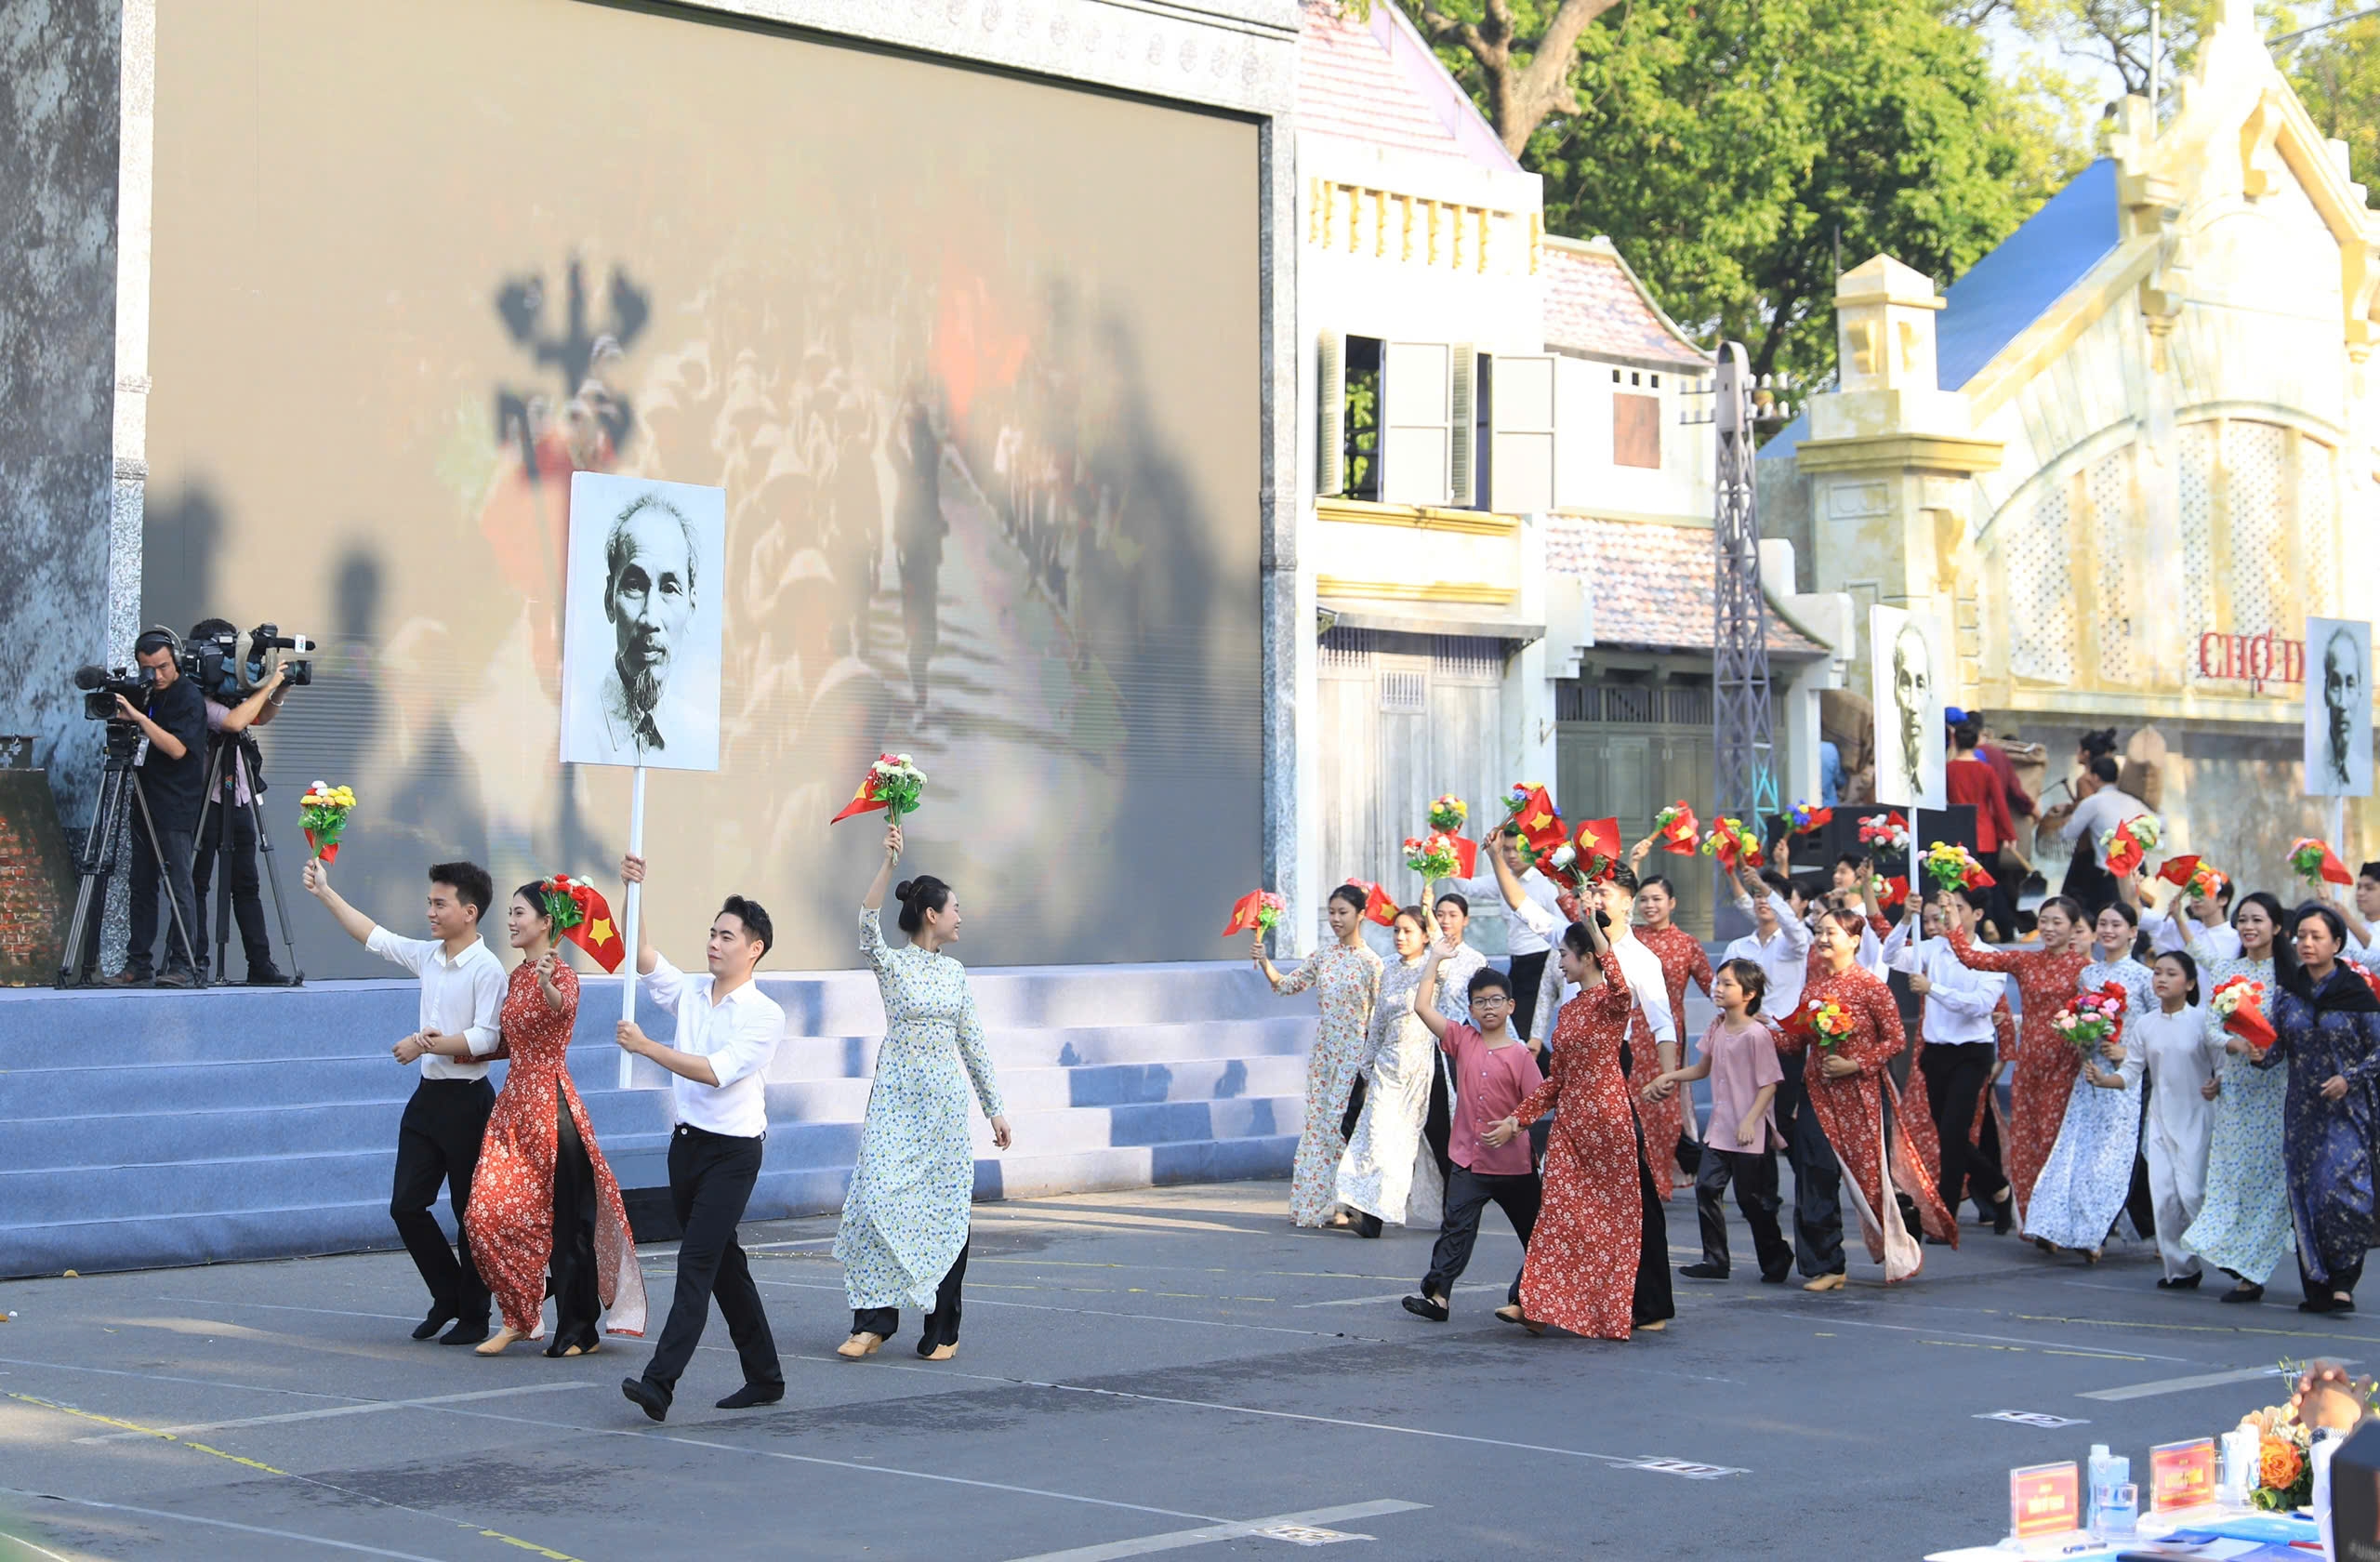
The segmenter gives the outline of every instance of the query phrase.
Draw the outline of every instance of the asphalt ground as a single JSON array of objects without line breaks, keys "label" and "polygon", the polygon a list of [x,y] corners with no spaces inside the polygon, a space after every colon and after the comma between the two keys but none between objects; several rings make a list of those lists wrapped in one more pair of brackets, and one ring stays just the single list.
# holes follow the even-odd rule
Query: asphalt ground
[{"label": "asphalt ground", "polygon": [[[1524,1332],[1491,1318],[1519,1249],[1493,1211],[1448,1324],[1423,1322],[1397,1306],[1426,1264],[1431,1233],[1298,1232],[1285,1220],[1286,1185],[1256,1182],[1000,1203],[976,1210],[966,1331],[956,1361],[920,1362],[908,1334],[862,1363],[831,1355],[849,1326],[826,1218],[747,1226],[788,1379],[782,1405],[737,1413],[709,1408],[740,1376],[715,1317],[667,1424],[654,1425],[618,1393],[650,1347],[616,1340],[593,1358],[550,1361],[525,1345],[499,1359],[407,1338],[427,1300],[402,1252],[0,1283],[0,1562],[39,1558],[520,1558],[830,1557],[983,1559],[1269,1555],[1335,1542],[1381,1557],[1901,1557],[1995,1538],[2006,1524],[2005,1470],[2110,1444],[2145,1472],[2148,1444],[2212,1433],[2283,1394],[2278,1363],[2320,1355],[2380,1361],[2380,1321],[2299,1315],[2290,1275],[2255,1308],[2157,1291],[2153,1248],[2119,1242],[2096,1268],[1973,1228],[1961,1251],[1929,1246],[1924,1275],[1888,1291],[1863,1260],[1844,1291],[1823,1296],[1756,1282],[1739,1222],[1735,1280],[1680,1282],[1672,1330],[1622,1344]],[[673,1249],[641,1252],[659,1318],[671,1289]],[[1697,1257],[1690,1196],[1670,1205],[1674,1261]],[[2003,1410],[2073,1419],[2062,1429],[1984,1418]]]}]

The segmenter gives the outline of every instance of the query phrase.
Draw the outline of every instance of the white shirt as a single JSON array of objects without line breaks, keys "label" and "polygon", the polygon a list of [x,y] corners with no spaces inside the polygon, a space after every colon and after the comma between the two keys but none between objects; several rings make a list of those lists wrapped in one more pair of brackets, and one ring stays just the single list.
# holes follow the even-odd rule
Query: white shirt
[{"label": "white shirt", "polygon": [[2107,865],[2107,853],[2101,842],[2105,833],[2126,820],[2137,816],[2157,817],[2144,801],[2109,785],[2082,800],[2059,831],[2061,840],[2070,843],[2082,838],[2086,830],[2096,861],[2103,869]]},{"label": "white shirt", "polygon": [[465,1038],[472,1056],[472,1062],[426,1052],[418,1061],[423,1079],[483,1079],[488,1072],[485,1057],[499,1046],[499,1018],[507,984],[506,972],[486,942],[477,938],[458,956],[448,958],[441,941],[402,938],[376,923],[364,944],[369,951],[416,974],[420,981],[418,1021],[421,1031]]},{"label": "white shirt", "polygon": [[1559,910],[1557,888],[1532,867],[1519,876],[1526,898],[1519,908],[1508,905],[1501,884],[1492,872],[1484,877],[1452,881],[1455,887],[1475,905],[1490,904],[1504,913],[1508,954],[1516,957],[1550,952],[1564,922]]},{"label": "white shirt", "polygon": [[2003,973],[1971,971],[1960,961],[1946,938],[1911,937],[1913,917],[1897,925],[1883,942],[1881,951],[1887,967],[1913,975],[1924,975],[1932,988],[1923,999],[1922,1039],[1928,1045],[1996,1045],[1992,1014],[2004,990],[2005,977]]},{"label": "white shirt", "polygon": [[[1669,1005],[1665,977],[1659,957],[1640,940],[1633,936],[1611,945],[1637,1008],[1644,1015],[1652,1039],[1657,1043],[1677,1040],[1675,1026]],[[1540,982],[1532,1039],[1550,1043],[1560,1007],[1580,990],[1563,978],[1558,960],[1549,960]]]},{"label": "white shirt", "polygon": [[[2202,925],[2184,916],[2175,916],[2144,908],[2140,913],[2140,928],[2149,934],[2152,955],[2199,950],[2211,960],[2235,960],[2241,957],[2241,942],[2237,930],[2226,923]],[[2358,957],[2351,933],[2349,959]]]},{"label": "white shirt", "polygon": [[756,982],[747,982],[714,1004],[710,996],[715,978],[709,975],[689,976],[656,953],[654,969],[640,978],[643,996],[677,1017],[674,1050],[708,1058],[719,1083],[715,1087],[672,1073],[672,1121],[724,1136],[761,1138],[768,1129],[763,1075],[784,1033],[787,1022],[782,1008],[760,992]]},{"label": "white shirt", "polygon": [[[1811,934],[1808,928],[1792,916],[1789,902],[1772,890],[1766,901],[1778,921],[1777,931],[1764,942],[1756,932],[1740,936],[1726,946],[1722,960],[1749,960],[1761,968],[1767,983],[1761,1005],[1762,1014],[1789,1016],[1798,1005],[1805,984]],[[1739,908],[1751,915],[1750,897],[1739,896]]]}]

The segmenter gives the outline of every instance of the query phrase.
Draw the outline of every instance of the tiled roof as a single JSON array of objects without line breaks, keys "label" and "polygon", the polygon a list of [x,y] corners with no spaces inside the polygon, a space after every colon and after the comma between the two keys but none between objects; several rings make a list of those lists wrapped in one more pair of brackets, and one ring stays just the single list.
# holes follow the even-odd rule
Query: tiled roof
[{"label": "tiled roof", "polygon": [[[1552,568],[1587,579],[1591,584],[1593,632],[1596,644],[1708,652],[1712,645],[1715,609],[1713,537],[1704,528],[1604,521],[1574,516],[1554,516],[1548,521],[1547,557]],[[1826,649],[1792,629],[1772,609],[1767,618],[1770,653],[1804,658],[1827,655]]]},{"label": "tiled roof", "polygon": [[1346,16],[1335,0],[1302,0],[1296,106],[1299,128],[1384,147],[1463,159],[1500,170],[1517,171],[1519,166],[1393,0],[1374,0],[1368,20]]},{"label": "tiled roof", "polygon": [[1590,244],[1549,238],[1541,254],[1544,286],[1544,338],[1547,349],[1686,366],[1706,366],[1711,359],[1686,340],[1650,298],[1607,241]]}]

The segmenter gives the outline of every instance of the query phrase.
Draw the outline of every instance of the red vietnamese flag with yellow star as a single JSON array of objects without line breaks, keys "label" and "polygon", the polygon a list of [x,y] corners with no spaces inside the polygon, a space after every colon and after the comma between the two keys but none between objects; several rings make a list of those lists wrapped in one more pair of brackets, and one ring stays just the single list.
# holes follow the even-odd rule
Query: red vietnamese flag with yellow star
[{"label": "red vietnamese flag with yellow star", "polygon": [[[606,900],[591,884],[558,874],[541,886],[561,936],[586,951],[607,973],[615,973],[627,956],[624,941]],[[575,914],[563,908],[566,904]]]},{"label": "red vietnamese flag with yellow star", "polygon": [[1524,840],[1540,856],[1567,842],[1568,836],[1549,792],[1541,784],[1514,784],[1507,804],[1510,814],[1509,823],[1518,827]]},{"label": "red vietnamese flag with yellow star", "polygon": [[1395,901],[1381,885],[1375,882],[1351,878],[1347,883],[1366,892],[1366,902],[1362,914],[1364,919],[1385,927],[1394,927],[1399,907]]}]

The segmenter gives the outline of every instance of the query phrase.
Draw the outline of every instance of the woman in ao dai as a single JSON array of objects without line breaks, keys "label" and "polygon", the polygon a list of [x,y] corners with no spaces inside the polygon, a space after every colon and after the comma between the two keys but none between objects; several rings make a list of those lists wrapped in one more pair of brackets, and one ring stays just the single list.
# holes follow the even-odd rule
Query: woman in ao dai
[{"label": "woman in ao dai", "polygon": [[[2207,1021],[2211,1039],[2226,1050],[2217,1083],[2203,1201],[2199,1213],[2183,1236],[2184,1246],[2235,1277],[2238,1282],[2221,1300],[2247,1304],[2262,1300],[2265,1283],[2294,1241],[2282,1144],[2287,1070],[2253,1067],[2247,1042],[2228,1034],[2211,1012]],[[2293,960],[2278,937],[2283,913],[2277,898],[2266,891],[2242,896],[2231,918],[2242,949],[2236,959],[2213,956],[2203,939],[2194,940],[2191,947],[2208,999],[2225,980],[2241,974],[2264,985],[2268,1006],[2278,998],[2278,976],[2290,969]]]},{"label": "woman in ao dai", "polygon": [[2152,981],[2156,1005],[2133,1022],[2130,1038],[2144,1058],[2149,1095],[2142,1132],[2163,1274],[2160,1289],[2195,1289],[2202,1279],[2201,1259],[2183,1245],[2182,1238],[2203,1203],[2209,1149],[2214,1127],[2216,1074],[2225,1054],[2219,1040],[2210,1034],[2194,960],[2185,952],[2167,952],[2156,958]]},{"label": "woman in ao dai", "polygon": [[954,893],[939,880],[922,876],[892,891],[902,907],[899,922],[910,942],[896,949],[884,940],[879,917],[904,840],[896,824],[885,833],[885,857],[858,917],[862,946],[877,977],[888,1022],[833,1254],[843,1267],[853,1328],[838,1353],[851,1359],[872,1354],[897,1330],[900,1307],[914,1306],[925,1315],[917,1352],[932,1361],[956,1356],[974,1177],[974,1157],[967,1113],[971,1088],[989,1123],[993,1145],[1005,1151],[1012,1139],[985,1037],[962,964],[943,950],[959,936],[961,920]]},{"label": "woman in ao dai", "polygon": [[1367,891],[1351,883],[1334,888],[1328,902],[1328,918],[1335,940],[1318,950],[1289,976],[1279,972],[1265,955],[1262,933],[1254,939],[1253,962],[1277,995],[1288,996],[1317,988],[1322,1020],[1309,1054],[1302,1121],[1292,1167],[1289,1210],[1294,1224],[1308,1227],[1350,1224],[1343,1215],[1334,1218],[1337,1168],[1346,1144],[1339,1130],[1368,1039],[1370,1015],[1382,968],[1382,960],[1366,946],[1361,935]]},{"label": "woman in ao dai", "polygon": [[2149,973],[2128,956],[2137,915],[2122,903],[2104,908],[2096,924],[2097,957],[2081,972],[2077,991],[2091,991],[2113,982],[2127,994],[2122,1027],[2082,1059],[2056,1139],[2042,1170],[2026,1212],[2025,1232],[2043,1247],[2078,1250],[2096,1264],[2108,1235],[2128,1197],[2140,1132],[2142,1057],[2128,1032],[2151,1000]]},{"label": "woman in ao dai", "polygon": [[1337,1170],[1337,1200],[1358,1212],[1357,1229],[1363,1237],[1378,1237],[1383,1222],[1417,1227],[1435,1227],[1444,1203],[1444,1181],[1422,1134],[1435,1070],[1436,1042],[1416,1014],[1416,1001],[1424,982],[1439,982],[1443,972],[1428,972],[1423,960],[1430,940],[1421,907],[1400,910],[1393,926],[1396,959],[1383,967],[1371,1012],[1368,1048],[1361,1070],[1367,1082],[1360,1116]]}]

